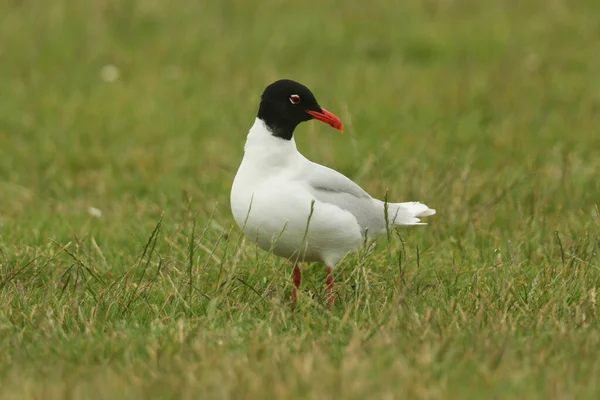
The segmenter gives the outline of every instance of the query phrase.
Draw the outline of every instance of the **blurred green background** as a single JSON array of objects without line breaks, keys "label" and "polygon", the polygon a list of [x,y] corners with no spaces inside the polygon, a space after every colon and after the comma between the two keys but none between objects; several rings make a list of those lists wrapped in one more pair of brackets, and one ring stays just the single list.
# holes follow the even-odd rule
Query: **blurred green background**
[{"label": "blurred green background", "polygon": [[[597,296],[600,273],[599,261],[600,137],[600,3],[593,0],[526,0],[290,1],[6,0],[0,7],[0,396],[4,398],[340,398],[598,398],[600,369]],[[377,198],[420,200],[439,211],[426,228],[404,229],[368,254],[348,257],[336,276],[337,306],[331,315],[323,309],[323,267],[309,267],[298,311],[288,307],[290,269],[286,262],[260,251],[240,236],[229,211],[229,192],[264,86],[279,78],[292,78],[310,87],[322,105],[340,117],[346,129],[342,136],[320,123],[302,124],[295,135],[300,151],[309,158],[345,173]]]}]

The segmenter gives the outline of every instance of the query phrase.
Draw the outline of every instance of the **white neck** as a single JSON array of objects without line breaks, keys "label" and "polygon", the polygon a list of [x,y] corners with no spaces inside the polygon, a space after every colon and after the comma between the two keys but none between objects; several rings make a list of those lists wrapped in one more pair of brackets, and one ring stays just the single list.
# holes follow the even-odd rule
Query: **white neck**
[{"label": "white neck", "polygon": [[257,118],[249,131],[244,149],[245,151],[243,163],[257,167],[271,168],[272,169],[284,166],[288,166],[297,162],[302,157],[298,151],[294,139],[287,140],[273,136],[272,133],[262,119]]},{"label": "white neck", "polygon": [[294,138],[288,140],[273,136],[271,132],[263,120],[256,118],[255,121],[248,134],[245,146],[245,151],[247,152],[255,149],[259,151],[264,151],[266,147],[271,151],[275,151],[279,150],[284,151],[297,151],[296,144]]}]

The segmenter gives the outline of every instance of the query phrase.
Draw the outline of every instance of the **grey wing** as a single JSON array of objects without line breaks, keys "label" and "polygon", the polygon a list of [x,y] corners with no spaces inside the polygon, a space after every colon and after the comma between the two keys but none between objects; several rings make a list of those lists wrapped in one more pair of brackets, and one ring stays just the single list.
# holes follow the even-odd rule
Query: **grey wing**
[{"label": "grey wing", "polygon": [[369,194],[353,181],[342,174],[330,168],[311,162],[303,178],[307,180],[309,185],[309,189],[317,201],[335,205],[353,214],[357,220],[363,232],[368,229],[371,234],[368,236],[376,235],[385,229],[385,221],[383,209],[383,203],[373,198]]}]

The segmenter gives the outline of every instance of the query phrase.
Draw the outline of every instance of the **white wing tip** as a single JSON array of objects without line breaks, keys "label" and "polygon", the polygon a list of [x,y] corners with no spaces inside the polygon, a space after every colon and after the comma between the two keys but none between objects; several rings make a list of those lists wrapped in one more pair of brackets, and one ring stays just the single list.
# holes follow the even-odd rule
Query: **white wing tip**
[{"label": "white wing tip", "polygon": [[425,217],[430,216],[436,214],[436,210],[430,208],[424,204],[419,202],[407,202],[405,203],[399,203],[403,206],[417,217]]},{"label": "white wing tip", "polygon": [[420,217],[427,217],[436,214],[436,210],[430,208],[423,204],[419,202],[406,202],[404,203],[396,203],[405,211],[403,212],[399,212],[394,219],[393,225],[427,225],[427,223],[421,222]]},{"label": "white wing tip", "polygon": [[427,210],[423,212],[418,214],[419,217],[425,217],[433,215],[435,215],[437,210],[428,208]]}]

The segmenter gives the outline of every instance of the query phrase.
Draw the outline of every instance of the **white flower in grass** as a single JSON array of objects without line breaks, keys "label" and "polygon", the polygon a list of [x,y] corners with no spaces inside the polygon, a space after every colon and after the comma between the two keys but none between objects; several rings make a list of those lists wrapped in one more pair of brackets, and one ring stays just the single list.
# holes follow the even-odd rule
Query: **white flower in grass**
[{"label": "white flower in grass", "polygon": [[108,83],[114,82],[119,79],[119,74],[120,74],[119,70],[116,66],[112,64],[109,64],[102,67],[100,72],[101,78],[106,82],[110,82]]},{"label": "white flower in grass", "polygon": [[93,207],[89,207],[88,209],[88,213],[92,216],[98,218],[102,217],[102,212],[100,209]]}]

